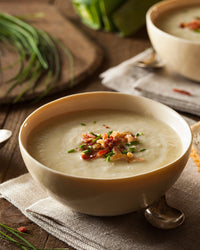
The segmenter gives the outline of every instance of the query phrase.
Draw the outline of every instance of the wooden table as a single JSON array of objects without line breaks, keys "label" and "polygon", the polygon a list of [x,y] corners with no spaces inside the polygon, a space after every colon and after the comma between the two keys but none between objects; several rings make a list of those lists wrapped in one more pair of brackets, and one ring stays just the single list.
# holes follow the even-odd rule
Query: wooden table
[{"label": "wooden table", "polygon": [[[144,28],[129,38],[121,38],[115,34],[92,30],[86,27],[82,24],[74,11],[72,6],[69,0],[60,0],[54,1],[48,0],[49,4],[53,4],[83,32],[102,48],[104,55],[104,59],[99,69],[84,81],[70,91],[66,91],[54,96],[49,97],[34,105],[28,103],[28,102],[21,104],[14,105],[12,104],[0,106],[0,127],[10,129],[13,133],[13,135],[9,142],[0,150],[0,181],[1,183],[5,181],[18,176],[27,172],[26,168],[23,162],[19,151],[18,140],[18,135],[20,126],[25,118],[35,109],[43,104],[59,97],[71,94],[89,91],[109,90],[102,85],[99,78],[99,74],[110,67],[114,66],[144,50],[146,48],[150,46],[150,43],[145,28]],[[16,228],[20,226],[26,226],[28,230],[33,236],[28,239],[34,245],[39,248],[57,248],[68,247],[67,244],[60,241],[43,230],[28,219],[17,209],[11,204],[4,199],[0,199],[0,222],[1,222],[11,227]],[[3,240],[0,240],[0,249],[4,250],[15,249],[20,249]]]}]

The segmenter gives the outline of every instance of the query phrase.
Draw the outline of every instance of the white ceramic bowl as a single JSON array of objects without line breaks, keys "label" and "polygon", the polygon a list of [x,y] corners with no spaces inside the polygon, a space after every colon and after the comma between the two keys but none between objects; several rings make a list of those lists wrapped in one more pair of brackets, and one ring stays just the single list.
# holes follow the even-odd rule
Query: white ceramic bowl
[{"label": "white ceramic bowl", "polygon": [[[190,128],[183,118],[176,112],[164,105],[146,98],[119,93],[109,92],[91,92],[89,93],[79,94],[65,97],[49,103],[41,107],[28,116],[21,127],[19,135],[19,143],[22,156],[29,171],[32,176],[49,194],[57,200],[80,212],[91,215],[106,216],[123,214],[143,208],[151,204],[162,196],[175,182],[181,173],[188,159],[190,151],[192,138]],[[59,172],[51,169],[43,165],[31,156],[27,150],[30,132],[35,128],[39,127],[41,123],[53,117],[73,111],[83,111],[91,108],[95,110],[100,109],[105,109],[124,110],[146,115],[163,121],[173,128],[180,136],[183,147],[183,151],[180,157],[171,163],[162,167],[157,170],[146,173],[124,178],[108,179],[78,177]]]},{"label": "white ceramic bowl", "polygon": [[165,64],[174,71],[188,78],[193,80],[200,81],[200,42],[192,41],[180,38],[169,34],[163,31],[156,26],[157,20],[167,11],[192,5],[196,4],[200,4],[199,0],[165,0],[167,1],[162,1],[152,6],[148,11],[146,15],[146,21],[149,38],[150,38],[152,45]]}]

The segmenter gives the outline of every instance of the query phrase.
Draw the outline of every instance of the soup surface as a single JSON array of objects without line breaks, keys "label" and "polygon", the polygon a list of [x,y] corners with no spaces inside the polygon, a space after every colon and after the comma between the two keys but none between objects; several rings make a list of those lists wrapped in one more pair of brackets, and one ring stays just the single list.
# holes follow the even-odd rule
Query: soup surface
[{"label": "soup surface", "polygon": [[173,10],[170,11],[163,14],[161,18],[159,17],[156,21],[156,25],[162,30],[172,35],[185,39],[200,42],[200,5],[196,6],[194,6],[181,8]]},{"label": "soup surface", "polygon": [[[159,168],[164,165],[169,163],[176,159],[182,152],[182,147],[180,139],[174,130],[163,122],[148,117],[138,115],[130,112],[107,110],[89,111],[69,113],[65,115],[41,124],[40,128],[34,130],[30,136],[28,148],[29,153],[38,161],[48,167],[71,175],[98,178],[114,178],[131,176],[151,171]],[[87,154],[89,149],[102,142],[101,138],[107,134],[106,140],[110,142],[115,137],[113,136],[121,134],[131,140],[120,146],[116,144],[112,150],[112,154],[104,153],[99,157],[84,159],[84,154]],[[86,147],[84,139],[86,135],[94,136],[89,147],[83,150],[81,146]],[[115,152],[121,150],[121,155],[132,155],[131,161],[126,158],[116,158]],[[134,140],[130,135],[134,135]]]}]

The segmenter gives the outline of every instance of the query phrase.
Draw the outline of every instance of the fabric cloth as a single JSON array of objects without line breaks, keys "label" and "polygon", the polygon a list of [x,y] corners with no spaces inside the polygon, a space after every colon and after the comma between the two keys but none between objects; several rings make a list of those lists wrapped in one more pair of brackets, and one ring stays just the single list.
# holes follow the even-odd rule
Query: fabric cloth
[{"label": "fabric cloth", "polygon": [[167,199],[169,204],[184,211],[186,218],[185,222],[178,228],[169,230],[163,230],[155,228],[147,222],[143,214],[144,210],[120,216],[110,217],[98,217],[85,215],[74,211],[51,198],[35,183],[30,174],[26,174],[14,179],[7,181],[0,185],[0,190],[1,196],[9,201],[18,208],[31,220],[48,232],[63,241],[75,248],[84,250],[111,249],[119,250],[140,249],[151,250],[162,249],[166,250],[181,249],[199,249],[200,243],[200,225],[200,173],[198,173],[196,166],[190,158],[188,163],[179,179],[171,189],[167,193]]},{"label": "fabric cloth", "polygon": [[[102,84],[111,89],[121,92],[136,95],[141,95],[150,98],[168,105],[177,110],[200,116],[200,83],[195,82],[187,79],[181,76],[176,74],[169,69],[165,67],[159,70],[154,70],[154,71],[141,68],[136,66],[137,61],[146,60],[150,57],[153,49],[148,49],[134,57],[122,63],[117,66],[107,70],[100,75],[102,79]],[[186,91],[191,95],[175,92],[174,89]]]}]

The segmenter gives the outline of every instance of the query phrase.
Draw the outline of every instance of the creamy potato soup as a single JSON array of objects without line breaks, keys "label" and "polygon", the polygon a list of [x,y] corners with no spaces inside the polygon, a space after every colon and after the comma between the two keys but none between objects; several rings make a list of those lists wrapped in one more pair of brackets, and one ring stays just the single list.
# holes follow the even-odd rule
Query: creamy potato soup
[{"label": "creamy potato soup", "polygon": [[97,178],[109,178],[126,177],[148,172],[159,168],[175,160],[182,152],[182,147],[180,139],[174,130],[163,122],[129,112],[108,110],[91,111],[77,112],[71,113],[44,123],[30,135],[28,149],[29,153],[37,160],[46,166],[55,170],[72,175]]},{"label": "creamy potato soup", "polygon": [[185,39],[200,42],[200,5],[195,6],[187,7],[176,9],[177,10],[172,10],[163,14],[162,17],[157,20],[156,21],[156,25],[162,30],[172,35]]}]

